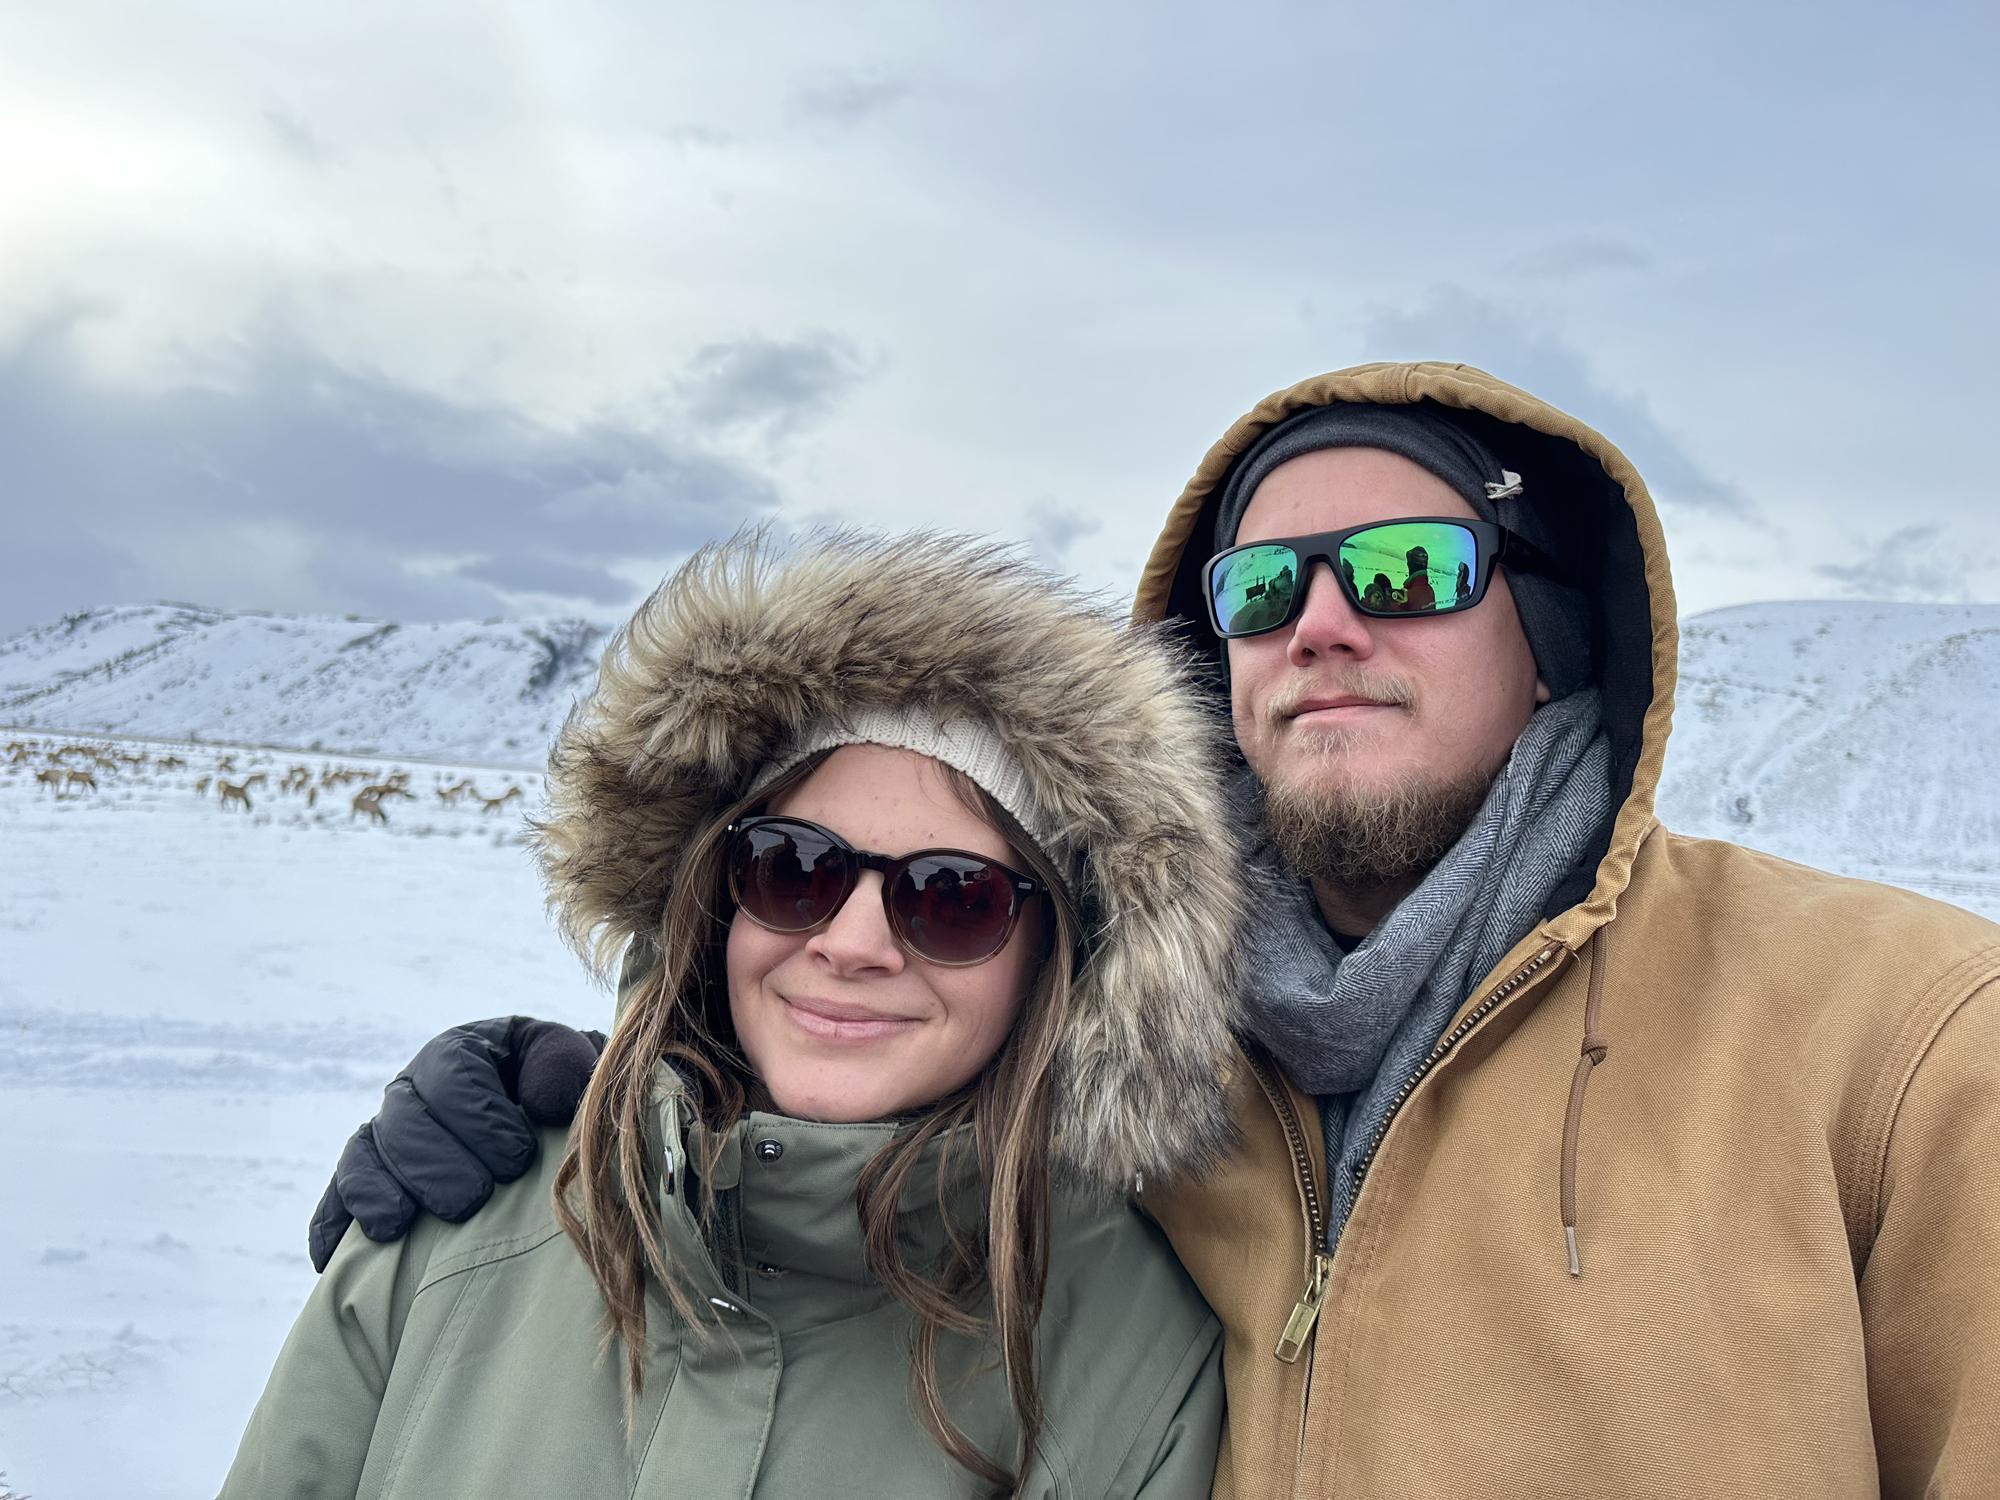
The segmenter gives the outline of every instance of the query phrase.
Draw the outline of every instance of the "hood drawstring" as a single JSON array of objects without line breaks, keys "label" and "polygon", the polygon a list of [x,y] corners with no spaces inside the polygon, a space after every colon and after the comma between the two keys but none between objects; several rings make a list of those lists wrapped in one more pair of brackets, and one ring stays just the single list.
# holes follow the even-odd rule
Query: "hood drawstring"
[{"label": "hood drawstring", "polygon": [[1577,1203],[1576,1180],[1584,1095],[1591,1072],[1608,1054],[1608,1040],[1599,1033],[1601,997],[1605,965],[1603,959],[1607,928],[1600,928],[1590,943],[1590,971],[1581,1054],[1572,1078],[1563,1134],[1560,1176],[1560,1213],[1565,1235],[1570,1275],[1581,1277],[1577,1237]]}]

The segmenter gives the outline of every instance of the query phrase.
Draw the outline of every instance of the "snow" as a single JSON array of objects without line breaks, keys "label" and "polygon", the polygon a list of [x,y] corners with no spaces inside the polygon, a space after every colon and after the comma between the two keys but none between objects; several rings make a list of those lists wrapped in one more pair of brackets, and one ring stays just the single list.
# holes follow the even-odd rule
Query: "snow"
[{"label": "snow", "polygon": [[[311,1278],[304,1229],[346,1135],[374,1110],[381,1087],[429,1035],[460,1020],[518,1011],[602,1026],[611,1008],[549,926],[523,838],[522,808],[539,802],[538,778],[477,767],[410,766],[416,801],[389,801],[386,826],[352,814],[350,785],[316,800],[253,788],[250,814],[192,790],[224,750],[127,741],[149,764],[96,771],[102,790],[58,799],[33,779],[44,757],[0,773],[0,1197],[9,1224],[0,1259],[0,1481],[42,1500],[212,1495]],[[347,765],[385,777],[398,763],[236,750],[238,773]],[[468,774],[488,797],[519,784],[526,795],[497,813],[439,802],[434,789]],[[173,752],[190,765],[167,773],[157,761]],[[42,748],[55,737],[10,735]]]},{"label": "snow", "polygon": [[84,612],[0,643],[0,725],[327,749],[503,764],[523,764],[541,760],[573,698],[593,681],[606,628],[581,621],[408,623],[149,605]]},{"label": "snow", "polygon": [[[403,626],[149,607],[102,611],[0,644],[0,718],[111,727],[114,770],[72,754],[101,784],[60,798],[34,780],[52,750],[80,738],[39,728],[0,732],[33,748],[19,766],[0,761],[0,1189],[9,1231],[0,1245],[0,1487],[44,1500],[139,1499],[213,1494],[311,1277],[305,1227],[343,1142],[421,1041],[453,1022],[514,1011],[603,1026],[612,1008],[548,926],[521,819],[541,801],[537,762],[573,696],[588,685],[595,627]],[[1757,605],[1686,621],[1677,720],[1659,805],[1668,825],[1910,887],[2000,918],[2000,606]],[[360,781],[306,798],[277,788],[293,765],[321,775],[348,766],[377,781],[403,768],[414,800],[390,799],[382,825],[352,811]],[[237,778],[264,770],[247,813],[194,790],[229,755]],[[396,748],[402,760],[243,747],[284,741]],[[493,813],[436,791],[468,776],[487,798],[519,786],[523,797]]]}]

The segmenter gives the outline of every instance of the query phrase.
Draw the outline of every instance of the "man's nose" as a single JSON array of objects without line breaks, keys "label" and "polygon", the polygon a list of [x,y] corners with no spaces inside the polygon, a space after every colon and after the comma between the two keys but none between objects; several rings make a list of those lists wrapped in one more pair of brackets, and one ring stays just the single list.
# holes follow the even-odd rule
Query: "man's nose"
[{"label": "man's nose", "polygon": [[871,870],[865,870],[841,907],[830,920],[811,934],[807,946],[809,952],[826,960],[839,974],[896,973],[905,965],[902,949],[889,925],[883,899],[883,876]]},{"label": "man's nose", "polygon": [[1316,561],[1308,575],[1307,592],[1298,617],[1294,620],[1287,650],[1290,661],[1299,667],[1329,655],[1344,655],[1363,660],[1373,654],[1372,621],[1353,608],[1328,564]]}]

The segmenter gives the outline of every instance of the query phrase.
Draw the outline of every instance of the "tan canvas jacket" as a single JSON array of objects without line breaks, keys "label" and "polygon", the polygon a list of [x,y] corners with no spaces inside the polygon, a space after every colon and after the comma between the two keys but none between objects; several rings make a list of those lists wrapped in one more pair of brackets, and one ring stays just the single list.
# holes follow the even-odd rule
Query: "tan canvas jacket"
[{"label": "tan canvas jacket", "polygon": [[2000,1495],[2000,927],[1937,902],[1661,829],[1651,812],[1675,693],[1676,613],[1659,523],[1643,482],[1620,452],[1579,422],[1468,366],[1368,366],[1307,381],[1269,399],[1224,434],[1171,512],[1138,592],[1139,618],[1195,614],[1190,582],[1211,541],[1203,503],[1262,428],[1307,405],[1432,400],[1497,418],[1524,474],[1574,498],[1595,489],[1616,520],[1603,547],[1599,635],[1621,810],[1589,894],[1531,931],[1470,996],[1382,1133],[1333,1258],[1317,1254],[1329,1205],[1315,1108],[1263,1057],[1245,1056],[1233,1085],[1243,1138],[1235,1161],[1202,1185],[1148,1201],[1225,1328],[1229,1422],[1215,1491],[1220,1496]]}]

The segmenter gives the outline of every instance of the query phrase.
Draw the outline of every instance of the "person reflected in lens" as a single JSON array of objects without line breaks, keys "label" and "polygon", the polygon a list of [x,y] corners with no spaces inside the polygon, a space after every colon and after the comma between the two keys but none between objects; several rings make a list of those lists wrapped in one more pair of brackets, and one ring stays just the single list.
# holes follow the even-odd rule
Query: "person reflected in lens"
[{"label": "person reflected in lens", "polygon": [[1434,591],[1428,576],[1429,560],[1427,549],[1421,545],[1410,547],[1406,555],[1408,577],[1405,584],[1403,608],[1409,612],[1429,611],[1435,609],[1436,601]]},{"label": "person reflected in lens", "polygon": [[1396,596],[1387,573],[1376,572],[1362,598],[1365,605],[1370,608],[1381,611],[1393,610],[1396,606]]},{"label": "person reflected in lens", "polygon": [[1469,565],[1462,561],[1457,564],[1455,591],[1455,603],[1462,606],[1470,598],[1471,588]]}]

